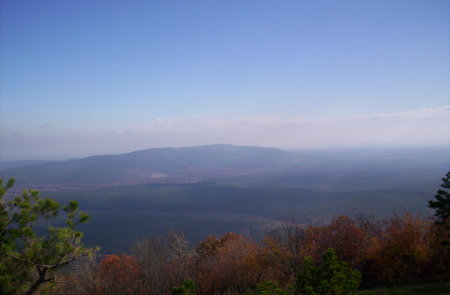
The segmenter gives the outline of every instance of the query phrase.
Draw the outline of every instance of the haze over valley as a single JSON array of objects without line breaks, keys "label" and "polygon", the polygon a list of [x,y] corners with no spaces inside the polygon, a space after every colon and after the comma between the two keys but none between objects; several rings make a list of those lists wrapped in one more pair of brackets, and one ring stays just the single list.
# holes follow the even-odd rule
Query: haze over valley
[{"label": "haze over valley", "polygon": [[[450,294],[450,0],[292,0],[160,1],[86,0],[66,1],[44,0],[0,0],[0,294],[98,295],[195,295],[332,294],[343,295]],[[424,293],[392,291],[378,288],[424,283],[437,283]]]},{"label": "haze over valley", "polygon": [[38,188],[44,195],[65,202],[71,199],[78,199],[82,207],[95,218],[82,229],[86,232],[85,241],[90,245],[101,245],[104,252],[125,251],[135,240],[149,236],[157,236],[174,230],[185,233],[191,241],[198,241],[210,234],[220,235],[229,231],[247,232],[256,238],[279,227],[285,219],[295,215],[305,224],[323,224],[336,215],[345,214],[356,216],[363,214],[378,218],[408,212],[425,217],[431,216],[426,204],[435,191],[443,174],[450,169],[450,151],[449,147],[340,149],[316,151],[296,151],[267,148],[218,144],[206,146],[150,149],[123,154],[94,156],[86,158],[42,163],[20,162],[15,164],[24,166],[0,171],[0,177],[17,179],[16,190],[23,188]]}]

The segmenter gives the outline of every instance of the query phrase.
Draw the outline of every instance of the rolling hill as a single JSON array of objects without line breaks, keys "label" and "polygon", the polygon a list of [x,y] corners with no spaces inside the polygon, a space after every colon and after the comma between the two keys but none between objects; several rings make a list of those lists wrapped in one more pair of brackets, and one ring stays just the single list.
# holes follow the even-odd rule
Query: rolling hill
[{"label": "rolling hill", "polygon": [[137,151],[125,154],[93,156],[88,158],[46,163],[20,167],[0,172],[0,178],[16,178],[19,186],[41,188],[68,188],[143,183],[192,182],[196,182],[214,177],[218,177],[239,174],[257,173],[281,169],[291,156],[288,152],[272,148],[250,147],[241,147],[222,144],[217,145],[177,148],[159,148]]}]

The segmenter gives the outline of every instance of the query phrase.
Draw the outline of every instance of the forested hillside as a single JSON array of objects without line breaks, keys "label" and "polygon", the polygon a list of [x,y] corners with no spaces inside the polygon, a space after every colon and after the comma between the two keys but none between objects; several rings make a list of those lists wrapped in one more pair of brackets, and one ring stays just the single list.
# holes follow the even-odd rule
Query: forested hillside
[{"label": "forested hillside", "polygon": [[274,148],[248,147],[240,147],[222,144],[207,146],[179,148],[159,148],[132,152],[127,154],[94,156],[86,158],[47,163],[17,168],[0,172],[0,176],[17,178],[19,186],[30,186],[42,188],[56,188],[99,187],[103,186],[139,183],[182,182],[195,182],[216,177],[242,174],[267,172],[272,170],[276,171],[284,167],[284,161],[292,159],[292,155]]},{"label": "forested hillside", "polygon": [[[0,249],[0,290],[6,294],[131,294],[230,294],[265,295],[269,294],[288,295],[328,294],[347,295],[373,295],[372,289],[400,285],[449,281],[450,255],[448,218],[449,212],[447,204],[450,196],[450,171],[444,179],[440,189],[429,203],[435,214],[434,220],[427,220],[407,214],[395,215],[379,221],[363,215],[352,218],[345,215],[336,216],[329,222],[319,225],[305,225],[295,216],[285,219],[281,226],[257,240],[246,235],[230,232],[220,236],[210,235],[197,243],[190,245],[183,233],[171,232],[159,237],[150,237],[136,241],[128,253],[119,252],[102,256],[97,249],[85,248],[81,242],[82,234],[74,228],[89,220],[89,216],[78,209],[78,204],[75,200],[62,207],[53,200],[40,198],[37,191],[25,191],[6,206],[4,196],[14,183],[9,180],[5,186],[0,185],[2,245]],[[39,236],[31,229],[40,219],[50,221],[63,211],[67,219],[64,227],[47,227],[48,235]],[[434,287],[438,292],[448,290],[448,284],[441,284]]]}]

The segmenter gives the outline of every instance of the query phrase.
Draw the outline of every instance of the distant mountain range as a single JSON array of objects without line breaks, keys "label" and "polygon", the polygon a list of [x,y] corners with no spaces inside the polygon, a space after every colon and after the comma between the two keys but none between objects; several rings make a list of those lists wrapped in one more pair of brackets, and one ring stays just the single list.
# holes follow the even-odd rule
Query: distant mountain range
[{"label": "distant mountain range", "polygon": [[[103,155],[63,161],[29,161],[1,163],[3,167],[0,171],[0,178],[16,178],[16,188],[55,189],[66,189],[89,188],[132,184],[159,183],[195,183],[248,176],[299,172],[316,175],[315,179],[332,172],[334,176],[351,174],[354,179],[359,173],[370,173],[374,171],[390,171],[394,173],[400,172],[409,174],[415,171],[431,168],[445,171],[450,163],[450,149],[446,147],[400,149],[390,148],[355,149],[319,151],[287,151],[273,148],[217,144],[204,146],[173,148],[155,148],[115,155]],[[285,183],[288,178],[277,179],[277,183]],[[295,183],[302,182],[307,185],[304,177]]]},{"label": "distant mountain range", "polygon": [[290,153],[273,148],[235,146],[222,144],[204,146],[175,148],[156,148],[132,152],[127,154],[94,156],[86,158],[55,162],[36,163],[32,161],[27,161],[32,165],[26,165],[26,162],[15,164],[19,166],[1,171],[0,178],[15,178],[20,186],[30,186],[38,188],[55,187],[62,187],[73,188],[78,187],[144,183],[189,182],[196,182],[207,179],[240,174],[248,174],[279,170],[292,157]]}]

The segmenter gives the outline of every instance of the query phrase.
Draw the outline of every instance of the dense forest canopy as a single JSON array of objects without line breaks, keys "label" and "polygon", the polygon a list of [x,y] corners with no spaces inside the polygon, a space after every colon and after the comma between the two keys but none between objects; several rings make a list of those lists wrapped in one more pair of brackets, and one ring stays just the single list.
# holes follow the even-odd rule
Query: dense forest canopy
[{"label": "dense forest canopy", "polygon": [[[280,294],[363,294],[358,288],[370,288],[400,284],[448,280],[450,271],[449,222],[447,213],[440,204],[446,204],[450,196],[443,190],[438,190],[435,201],[430,201],[430,206],[436,209],[436,223],[409,214],[393,216],[387,219],[377,221],[362,215],[356,218],[343,215],[334,217],[330,223],[320,226],[304,225],[295,218],[287,219],[279,230],[256,241],[244,235],[230,232],[222,236],[208,236],[194,248],[190,247],[183,234],[172,233],[160,238],[150,238],[136,242],[130,254],[108,254],[96,259],[93,255],[97,250],[85,248],[81,243],[82,233],[73,228],[78,224],[87,222],[89,217],[78,209],[78,202],[72,201],[62,209],[66,215],[66,227],[48,227],[49,233],[42,235],[35,232],[33,226],[40,218],[47,220],[57,217],[61,206],[52,199],[40,199],[38,191],[28,190],[10,200],[5,198],[7,191],[12,188],[14,182],[10,179],[1,189],[1,242],[0,278],[2,282],[2,292],[6,294],[26,293],[32,294],[46,290],[55,294],[148,294],[253,294],[269,294],[273,292]],[[448,189],[448,176],[443,179],[442,188]]]}]

